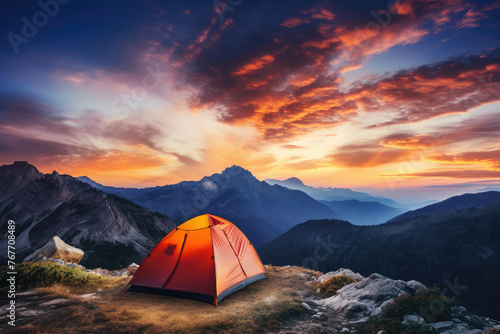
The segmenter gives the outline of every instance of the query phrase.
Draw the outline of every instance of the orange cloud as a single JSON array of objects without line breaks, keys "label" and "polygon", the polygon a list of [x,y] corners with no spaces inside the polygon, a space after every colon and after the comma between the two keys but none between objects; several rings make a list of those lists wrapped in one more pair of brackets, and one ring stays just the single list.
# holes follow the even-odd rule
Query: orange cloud
[{"label": "orange cloud", "polygon": [[409,15],[413,14],[413,7],[410,1],[398,0],[400,1],[396,1],[394,5],[391,9],[392,12],[393,10],[396,14],[401,15]]},{"label": "orange cloud", "polygon": [[404,157],[408,155],[408,151],[381,146],[371,143],[363,143],[361,144],[353,144],[344,146],[337,149],[336,152],[328,156],[332,164],[343,167],[348,167],[365,168],[378,166],[401,161]]},{"label": "orange cloud", "polygon": [[438,154],[427,157],[428,160],[443,163],[459,164],[474,165],[481,164],[486,166],[491,169],[496,169],[500,170],[500,150],[494,150],[490,151],[483,151],[465,152],[454,154]]},{"label": "orange cloud", "polygon": [[428,148],[433,146],[433,141],[428,137],[424,135],[418,135],[420,136],[399,137],[383,139],[379,141],[379,145],[389,147],[405,149],[415,149]]},{"label": "orange cloud", "polygon": [[496,178],[500,177],[500,171],[481,170],[465,169],[459,170],[448,170],[432,171],[411,173],[391,174],[383,174],[379,176],[394,177],[441,177],[457,179],[468,179],[491,178]]},{"label": "orange cloud", "polygon": [[281,25],[286,27],[289,28],[294,28],[304,23],[309,23],[311,22],[307,19],[304,19],[296,17],[292,17],[285,21],[286,22],[281,23]]},{"label": "orange cloud", "polygon": [[272,63],[275,59],[273,55],[265,55],[257,59],[244,65],[237,70],[237,71],[233,72],[233,74],[238,75],[244,75],[249,73],[260,69]]},{"label": "orange cloud", "polygon": [[312,18],[318,19],[333,20],[335,17],[335,15],[328,10],[324,8],[320,9],[320,10],[315,12],[312,16]]}]

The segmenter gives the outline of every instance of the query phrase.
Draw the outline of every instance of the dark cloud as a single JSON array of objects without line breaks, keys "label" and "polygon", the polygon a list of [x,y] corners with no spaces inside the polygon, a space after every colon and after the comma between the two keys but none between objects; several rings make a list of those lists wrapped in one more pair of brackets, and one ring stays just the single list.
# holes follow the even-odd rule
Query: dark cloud
[{"label": "dark cloud", "polygon": [[403,149],[442,149],[447,147],[452,144],[474,142],[478,145],[490,143],[500,137],[500,118],[495,114],[488,114],[466,119],[458,122],[454,122],[453,125],[445,125],[439,126],[428,132],[423,134],[393,133],[379,140],[379,145]]},{"label": "dark cloud", "polygon": [[[31,99],[23,96],[12,97],[0,94],[0,158],[2,163],[10,163],[15,160],[28,160],[33,163],[47,164],[70,167],[86,164],[90,165],[92,161],[104,163],[106,156],[124,159],[126,152],[121,152],[115,148],[107,150],[98,147],[95,143],[111,143],[115,147],[131,148],[144,146],[158,152],[167,153],[157,144],[159,138],[165,138],[164,134],[156,125],[144,120],[138,115],[132,115],[128,118],[115,120],[105,121],[98,112],[90,111],[82,115],[71,117],[63,116],[61,112],[49,104],[35,102]],[[155,160],[143,153],[138,159],[145,161]],[[127,161],[134,160],[128,155]]]},{"label": "dark cloud", "polygon": [[379,124],[374,124],[370,127],[374,127],[416,122],[435,117],[455,113],[462,113],[481,105],[500,101],[500,61],[500,49],[486,55],[476,55],[459,58],[400,72],[388,78],[372,83],[364,84],[347,94],[354,96],[369,96],[377,101],[377,110],[393,111],[395,117],[390,121]]}]

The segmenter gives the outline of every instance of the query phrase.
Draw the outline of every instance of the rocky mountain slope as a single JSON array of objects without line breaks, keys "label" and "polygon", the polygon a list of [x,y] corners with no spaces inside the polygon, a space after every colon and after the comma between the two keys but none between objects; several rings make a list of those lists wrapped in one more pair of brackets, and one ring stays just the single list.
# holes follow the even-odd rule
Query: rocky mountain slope
[{"label": "rocky mountain slope", "polygon": [[[55,171],[51,174],[42,174],[33,166],[25,162],[16,162],[11,165],[0,166],[0,230],[7,231],[6,227],[8,220],[14,220],[16,224],[16,249],[19,260],[44,244],[56,234],[70,244],[85,251],[81,264],[91,267],[103,266],[109,268],[114,268],[141,261],[150,249],[177,225],[167,216],[139,206],[123,198],[113,195],[108,195],[68,175],[60,175]],[[1,238],[0,247],[6,248],[6,238]]]},{"label": "rocky mountain slope", "polygon": [[166,214],[179,223],[201,214],[208,213],[221,216],[231,221],[241,229],[257,247],[262,245],[290,229],[297,224],[310,219],[335,218],[341,218],[338,214],[326,206],[318,202],[302,191],[293,190],[277,185],[272,186],[255,178],[250,172],[238,166],[233,166],[220,173],[205,177],[198,181],[186,181],[176,184],[159,187],[139,189],[106,187],[98,184],[86,178],[80,179],[88,182],[108,193],[120,195],[151,209]]},{"label": "rocky mountain slope", "polygon": [[345,221],[329,220],[310,221],[296,226],[286,233],[266,245],[259,250],[263,262],[278,265],[299,265],[323,271],[333,270],[340,267],[348,267],[366,276],[374,271],[393,278],[406,280],[414,279],[431,286],[435,284],[453,293],[455,297],[471,308],[480,310],[496,318],[500,318],[500,310],[498,302],[500,298],[500,215],[500,204],[494,204],[486,207],[466,209],[425,215],[400,222],[388,223],[375,226],[355,226]]},{"label": "rocky mountain slope", "polygon": [[420,208],[415,210],[409,211],[393,218],[388,221],[389,222],[401,221],[413,218],[421,215],[442,212],[471,208],[472,207],[482,207],[493,204],[500,203],[500,191],[487,191],[478,193],[465,194],[451,197],[443,201]]},{"label": "rocky mountain slope", "polygon": [[389,219],[398,215],[406,211],[407,210],[387,206],[378,202],[365,202],[352,199],[353,200],[335,201],[319,201],[341,215],[342,219],[350,222],[355,225],[375,225],[383,223]]}]

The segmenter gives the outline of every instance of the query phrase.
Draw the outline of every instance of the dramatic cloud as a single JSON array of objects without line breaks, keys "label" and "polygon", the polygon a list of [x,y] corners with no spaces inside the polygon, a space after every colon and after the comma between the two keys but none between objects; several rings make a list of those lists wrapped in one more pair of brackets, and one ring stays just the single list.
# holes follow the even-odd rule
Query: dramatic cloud
[{"label": "dramatic cloud", "polygon": [[[36,103],[24,97],[14,97],[0,96],[0,149],[1,163],[9,163],[15,160],[29,160],[43,168],[57,169],[62,172],[69,172],[82,169],[89,170],[103,169],[107,170],[126,169],[136,169],[142,167],[160,165],[166,161],[155,156],[154,152],[163,151],[157,145],[157,139],[163,137],[161,132],[155,125],[132,119],[110,121],[106,122],[95,112],[88,112],[84,115],[72,117],[64,116],[55,108],[47,104]],[[127,147],[126,152],[119,149]]]},{"label": "dramatic cloud", "polygon": [[[235,8],[225,21],[217,20],[215,16],[199,27],[201,33],[175,37],[175,28],[148,50],[148,56],[164,60],[173,65],[178,89],[187,92],[188,105],[195,110],[211,109],[216,111],[219,121],[236,125],[253,124],[265,141],[285,141],[315,130],[332,127],[348,121],[363,111],[387,113],[392,120],[370,125],[375,127],[414,122],[453,113],[465,112],[480,105],[499,101],[499,96],[495,91],[500,77],[499,52],[459,58],[402,71],[375,80],[355,83],[341,90],[342,73],[361,68],[364,62],[374,55],[386,52],[395,46],[417,43],[436,30],[457,29],[447,21],[459,17],[466,21],[461,26],[470,26],[488,17],[488,12],[494,9],[494,5],[479,7],[456,0],[446,0],[432,3],[425,1],[397,1],[389,8],[378,8],[372,5],[360,4],[359,13],[348,18],[337,15],[343,8],[324,2],[304,6],[296,4],[293,11],[273,11],[280,19],[273,21],[249,21],[253,16],[251,6],[238,12]],[[269,10],[275,10],[274,5],[269,4]],[[253,29],[243,28],[252,25]]]},{"label": "dramatic cloud", "polygon": [[[50,20],[51,29],[41,29],[36,38],[20,46],[20,53],[2,52],[0,94],[0,163],[10,163],[14,160],[28,160],[46,169],[55,169],[72,174],[90,174],[105,183],[150,185],[198,178],[237,163],[264,177],[300,177],[319,185],[335,178],[338,186],[375,185],[384,174],[406,175],[401,182],[414,182],[417,175],[431,182],[440,178],[495,177],[499,169],[498,143],[500,125],[497,110],[500,99],[500,42],[497,31],[500,1],[482,3],[463,0],[407,0],[376,2],[368,1],[269,1],[217,2],[197,1],[138,2],[117,8],[113,4],[101,3],[97,12],[94,4],[86,2],[68,8]],[[35,3],[21,6],[14,1],[5,6],[4,31],[20,32],[19,18],[39,9]],[[90,21],[73,21],[76,16],[88,17]]]},{"label": "dramatic cloud", "polygon": [[375,143],[362,143],[360,144],[354,144],[343,146],[336,150],[336,152],[328,157],[333,165],[345,167],[353,167],[362,168],[378,166],[396,162],[401,160],[409,154],[403,150],[379,146]]},{"label": "dramatic cloud", "polygon": [[488,114],[480,116],[466,119],[451,125],[441,125],[427,133],[414,135],[398,133],[390,135],[380,140],[379,144],[383,146],[394,147],[404,149],[426,149],[431,148],[444,149],[453,144],[461,144],[473,142],[477,145],[482,146],[487,143],[494,143],[496,139],[500,138],[500,118],[495,114]]},{"label": "dramatic cloud", "polygon": [[494,150],[490,151],[464,152],[456,154],[443,154],[431,155],[426,158],[430,160],[438,162],[455,164],[476,165],[485,165],[490,168],[500,170],[500,150]]},{"label": "dramatic cloud", "polygon": [[399,148],[406,149],[429,148],[434,144],[432,142],[427,136],[423,135],[411,136],[403,134],[395,134],[383,139],[379,141],[379,145],[389,147]]}]

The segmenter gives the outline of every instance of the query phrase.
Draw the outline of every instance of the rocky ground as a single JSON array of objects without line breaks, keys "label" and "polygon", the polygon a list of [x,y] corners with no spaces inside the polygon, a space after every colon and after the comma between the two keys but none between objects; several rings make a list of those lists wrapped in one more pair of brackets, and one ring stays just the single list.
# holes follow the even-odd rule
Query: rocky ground
[{"label": "rocky ground", "polygon": [[[360,333],[359,324],[381,317],[383,307],[400,294],[414,294],[423,286],[420,282],[393,280],[378,274],[365,277],[346,269],[324,274],[298,267],[278,267],[266,266],[271,278],[251,285],[224,300],[219,307],[199,302],[169,297],[122,291],[128,280],[127,275],[132,273],[134,269],[124,269],[119,271],[95,270],[84,270],[105,276],[124,276],[120,284],[89,293],[77,293],[57,287],[31,290],[16,294],[17,324],[15,329],[2,326],[0,333],[144,333],[160,333],[164,332],[179,333],[228,333],[251,332],[300,333]],[[408,331],[417,326],[424,326],[438,333],[493,333],[492,328],[500,329],[500,322],[469,313],[464,307],[453,307],[453,318],[449,321],[434,322],[432,317],[425,318],[415,314],[404,315],[403,324]],[[316,291],[317,284],[337,275],[348,275],[357,281],[342,288],[335,295],[325,298]],[[2,307],[0,316],[6,317],[6,310]]]}]

